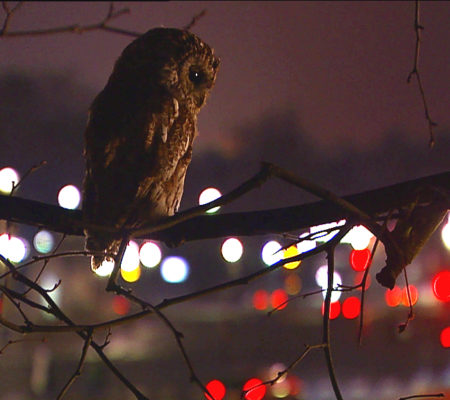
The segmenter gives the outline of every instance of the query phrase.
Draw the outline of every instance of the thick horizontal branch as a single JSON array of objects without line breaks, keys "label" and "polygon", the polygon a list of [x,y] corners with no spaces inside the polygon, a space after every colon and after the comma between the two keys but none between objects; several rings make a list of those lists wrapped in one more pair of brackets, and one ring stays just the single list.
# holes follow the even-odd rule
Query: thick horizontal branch
[{"label": "thick horizontal branch", "polygon": [[[345,210],[327,201],[319,201],[296,206],[258,211],[219,214],[198,216],[167,229],[149,234],[145,238],[171,243],[229,236],[245,236],[287,232],[337,220],[348,217]],[[0,218],[8,221],[40,227],[53,231],[73,235],[83,235],[82,214],[80,210],[69,210],[56,206],[22,198],[0,195]],[[439,188],[445,191],[450,191],[450,171],[344,197],[343,198],[370,215],[380,214],[407,204],[414,199],[414,194],[422,187],[421,198],[424,202],[431,200],[434,191],[426,188]]]}]

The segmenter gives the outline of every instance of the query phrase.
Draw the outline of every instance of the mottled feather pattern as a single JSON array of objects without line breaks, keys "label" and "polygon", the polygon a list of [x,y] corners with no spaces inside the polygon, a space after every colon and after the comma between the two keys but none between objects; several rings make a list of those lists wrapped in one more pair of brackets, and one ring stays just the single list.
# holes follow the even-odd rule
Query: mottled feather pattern
[{"label": "mottled feather pattern", "polygon": [[[190,32],[167,28],[158,28],[149,31],[130,44],[117,61],[106,86],[93,102],[85,135],[85,145],[86,173],[84,181],[83,206],[87,250],[102,253],[92,259],[92,268],[97,268],[104,259],[106,254],[115,254],[121,239],[119,230],[139,227],[145,224],[157,223],[160,219],[174,214],[180,205],[186,172],[191,160],[193,142],[197,134],[197,116],[215,82],[219,61],[211,48]],[[97,227],[114,228],[117,232],[101,230]]]}]

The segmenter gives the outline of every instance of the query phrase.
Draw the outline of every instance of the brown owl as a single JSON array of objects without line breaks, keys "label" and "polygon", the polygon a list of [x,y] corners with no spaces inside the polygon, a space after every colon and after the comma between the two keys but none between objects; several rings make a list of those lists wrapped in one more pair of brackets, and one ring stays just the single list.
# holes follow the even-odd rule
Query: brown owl
[{"label": "brown owl", "polygon": [[[85,230],[87,250],[105,253],[91,259],[92,268],[96,269],[108,255],[117,253],[121,235],[113,230],[138,228],[144,224],[155,223],[164,217],[173,215],[180,205],[186,172],[192,157],[192,146],[197,133],[197,116],[215,82],[219,61],[211,48],[195,35],[187,31],[168,28],[156,28],[145,33],[127,46],[117,61],[107,84],[94,100],[90,109],[88,123],[85,133],[85,147],[86,171],[83,196],[83,215],[85,224],[90,225]],[[109,232],[94,228],[99,226],[109,228]]]}]

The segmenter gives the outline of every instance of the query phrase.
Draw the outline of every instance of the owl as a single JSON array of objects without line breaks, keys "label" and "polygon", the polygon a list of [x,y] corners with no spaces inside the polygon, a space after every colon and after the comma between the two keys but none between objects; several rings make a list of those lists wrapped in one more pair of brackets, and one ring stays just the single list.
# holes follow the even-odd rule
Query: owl
[{"label": "owl", "polygon": [[107,258],[117,253],[120,242],[122,229],[131,229],[154,223],[173,214],[178,210],[182,196],[186,172],[191,160],[193,142],[197,134],[197,117],[215,82],[219,61],[211,48],[198,37],[188,31],[170,28],[156,28],[147,32],[128,45],[116,62],[112,73],[105,87],[97,96],[90,107],[88,122],[84,137],[86,170],[83,186],[83,219],[85,224],[86,250],[98,253],[91,260],[91,265],[94,270]]}]

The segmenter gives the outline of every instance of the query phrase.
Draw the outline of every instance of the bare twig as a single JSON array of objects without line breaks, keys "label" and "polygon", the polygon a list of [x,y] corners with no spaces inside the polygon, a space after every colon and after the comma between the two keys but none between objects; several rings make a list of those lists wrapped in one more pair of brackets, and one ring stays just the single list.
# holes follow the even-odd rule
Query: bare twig
[{"label": "bare twig", "polygon": [[407,297],[409,305],[409,310],[406,321],[398,326],[399,333],[401,333],[405,331],[410,321],[414,319],[414,311],[412,301],[410,288],[407,273],[405,268],[404,270],[404,274],[406,286]]},{"label": "bare twig", "polygon": [[413,67],[407,78],[407,82],[410,83],[413,76],[416,76],[423,105],[426,119],[428,124],[429,136],[429,144],[430,148],[434,146],[435,142],[434,132],[433,128],[437,126],[437,123],[432,120],[428,107],[425,95],[425,92],[422,83],[418,65],[419,65],[419,59],[421,39],[421,32],[424,28],[420,23],[420,5],[419,0],[415,0],[415,16],[414,27],[416,38],[414,61]]},{"label": "bare twig", "polygon": [[198,21],[199,20],[206,15],[207,10],[205,9],[204,9],[194,16],[188,24],[181,29],[185,30],[189,30],[193,28],[194,26]]},{"label": "bare twig", "polygon": [[10,21],[13,16],[14,13],[22,6],[23,2],[24,1],[21,1],[17,2],[15,6],[11,8],[9,6],[6,1],[2,1],[2,7],[6,15],[3,24],[2,28],[0,31],[0,37],[6,33],[9,27]]},{"label": "bare twig", "polygon": [[12,196],[13,194],[23,182],[28,176],[36,171],[43,166],[47,165],[47,161],[43,160],[38,164],[31,166],[25,173],[19,181],[20,182],[14,183],[11,191],[9,195]]},{"label": "bare twig", "polygon": [[6,15],[2,30],[0,32],[0,37],[8,38],[30,36],[37,36],[64,33],[76,33],[80,34],[86,32],[98,30],[102,30],[110,32],[135,37],[139,37],[141,33],[131,31],[119,28],[112,27],[108,25],[110,21],[130,12],[130,8],[123,8],[119,10],[114,10],[113,3],[110,1],[107,14],[100,22],[94,24],[86,25],[75,24],[71,25],[52,28],[20,31],[8,31],[9,24],[14,13],[18,8],[17,4],[12,10],[7,6],[4,0],[3,5]]},{"label": "bare twig", "polygon": [[35,339],[29,338],[25,339],[9,340],[8,341],[4,346],[0,348],[0,355],[3,354],[6,349],[10,346],[14,344],[26,342],[30,342],[34,341],[45,342],[46,340],[46,338],[44,337],[40,339]]},{"label": "bare twig", "polygon": [[399,398],[398,400],[406,400],[418,398],[436,398],[445,397],[444,393],[435,393],[437,394],[432,394],[414,395],[408,396]]}]

